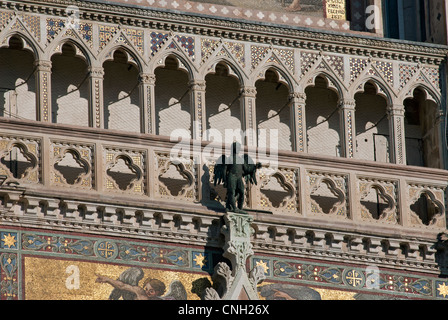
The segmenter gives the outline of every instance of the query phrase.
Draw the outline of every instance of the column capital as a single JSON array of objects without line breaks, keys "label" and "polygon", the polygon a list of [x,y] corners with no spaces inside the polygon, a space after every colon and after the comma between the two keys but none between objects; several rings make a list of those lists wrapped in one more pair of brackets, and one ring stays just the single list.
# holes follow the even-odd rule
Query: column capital
[{"label": "column capital", "polygon": [[355,110],[356,108],[356,100],[354,99],[343,98],[338,101],[338,105],[340,109],[346,109]]},{"label": "column capital", "polygon": [[307,97],[305,92],[291,92],[289,95],[289,99],[294,102],[298,103],[302,103],[302,104],[306,103],[306,99]]},{"label": "column capital", "polygon": [[51,72],[52,64],[52,62],[47,60],[36,60],[34,63],[35,68],[36,66],[37,71]]},{"label": "column capital", "polygon": [[156,76],[155,74],[145,73],[140,73],[139,78],[140,83],[150,85],[155,85],[156,81]]},{"label": "column capital", "polygon": [[95,78],[103,78],[105,73],[104,72],[104,68],[102,67],[94,67],[90,66],[88,69],[88,70],[90,77]]},{"label": "column capital", "polygon": [[387,108],[387,113],[388,111],[389,116],[404,116],[405,112],[405,108],[404,105],[400,104],[389,104]]},{"label": "column capital", "polygon": [[257,94],[257,90],[256,87],[248,86],[244,86],[240,88],[241,95],[247,97],[251,97],[255,98]]},{"label": "column capital", "polygon": [[200,80],[194,79],[196,80],[191,80],[189,83],[190,88],[193,90],[197,91],[197,90],[201,91],[205,91],[206,89],[206,81],[204,80]]}]

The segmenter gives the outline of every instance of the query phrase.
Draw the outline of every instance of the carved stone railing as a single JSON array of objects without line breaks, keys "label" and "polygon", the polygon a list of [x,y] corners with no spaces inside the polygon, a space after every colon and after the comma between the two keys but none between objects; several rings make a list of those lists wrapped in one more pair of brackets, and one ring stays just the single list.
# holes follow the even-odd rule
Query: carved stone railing
[{"label": "carved stone railing", "polygon": [[[213,171],[215,159],[197,161],[193,152],[189,158],[176,163],[170,156],[170,150],[177,145],[166,138],[139,134],[130,134],[86,128],[62,127],[57,125],[1,119],[0,149],[1,153],[0,173],[7,176],[5,184],[17,183],[26,189],[45,193],[80,194],[94,198],[99,194],[112,198],[125,198],[138,203],[183,203],[206,213],[210,211],[222,211],[225,195],[223,187],[213,185]],[[448,173],[444,170],[411,167],[341,158],[322,157],[293,152],[278,152],[278,166],[271,166],[260,156],[259,160],[265,164],[258,174],[258,185],[250,187],[246,201],[249,208],[261,215],[284,217],[292,221],[323,221],[324,225],[342,224],[347,228],[373,230],[394,230],[398,228],[432,234],[446,229],[445,196]],[[204,141],[202,147],[208,146]]]}]

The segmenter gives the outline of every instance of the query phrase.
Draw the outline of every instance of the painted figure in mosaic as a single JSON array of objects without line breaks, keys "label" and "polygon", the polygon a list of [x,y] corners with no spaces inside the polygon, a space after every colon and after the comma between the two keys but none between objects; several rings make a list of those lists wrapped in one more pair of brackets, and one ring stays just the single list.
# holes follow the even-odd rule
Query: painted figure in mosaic
[{"label": "painted figure in mosaic", "polygon": [[246,183],[257,184],[256,173],[257,169],[261,168],[261,163],[255,164],[251,158],[246,153],[242,156],[240,155],[241,145],[237,141],[232,144],[231,154],[230,157],[223,156],[218,160],[214,170],[214,185],[220,184],[222,182],[224,186],[227,190],[226,209],[227,212],[245,213],[243,210],[245,189],[243,178],[245,179]]},{"label": "painted figure in mosaic", "polygon": [[161,280],[148,278],[144,282],[142,288],[137,284],[144,278],[144,271],[140,268],[131,268],[124,271],[117,280],[115,280],[105,276],[97,275],[96,283],[107,283],[113,286],[114,288],[109,297],[109,300],[118,300],[121,298],[124,300],[187,300],[187,294],[185,288],[181,282],[176,280],[171,283],[169,292],[165,296],[161,296],[165,293],[166,287],[165,285]]},{"label": "painted figure in mosaic", "polygon": [[289,11],[293,12],[298,11],[302,10],[301,9],[300,0],[294,0],[286,10]]},{"label": "painted figure in mosaic", "polygon": [[321,300],[321,295],[317,291],[312,288],[294,285],[281,284],[277,283],[278,284],[270,284],[258,287],[259,294],[267,300]]}]

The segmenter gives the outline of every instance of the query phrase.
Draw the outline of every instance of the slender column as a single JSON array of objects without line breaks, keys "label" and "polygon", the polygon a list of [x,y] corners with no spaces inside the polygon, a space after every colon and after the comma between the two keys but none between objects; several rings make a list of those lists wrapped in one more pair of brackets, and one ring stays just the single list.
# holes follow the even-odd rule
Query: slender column
[{"label": "slender column", "polygon": [[389,130],[390,132],[390,146],[391,162],[396,164],[405,165],[407,164],[406,157],[405,132],[405,110],[403,105],[397,104],[393,104],[388,107]]},{"label": "slender column", "polygon": [[141,113],[140,117],[141,123],[141,133],[155,134],[155,82],[156,78],[154,74],[150,74],[142,73],[140,76],[139,95],[140,99]]},{"label": "slender column", "polygon": [[89,67],[89,84],[90,88],[89,91],[89,124],[91,127],[104,129],[104,102],[103,91],[104,73],[104,69],[101,67]]},{"label": "slender column", "polygon": [[293,151],[300,152],[307,152],[307,145],[306,120],[306,115],[305,111],[306,103],[306,93],[299,93],[295,92],[290,94],[291,104],[291,130],[293,147]]},{"label": "slender column", "polygon": [[256,97],[257,91],[255,87],[242,87],[241,106],[241,123],[242,129],[245,134],[245,139],[244,144],[250,147],[257,147],[257,138],[256,115]]},{"label": "slender column", "polygon": [[348,158],[354,158],[356,153],[355,146],[356,137],[355,126],[355,113],[356,101],[353,99],[342,99],[339,101],[340,113],[340,119],[342,135],[341,140],[341,156]]},{"label": "slender column", "polygon": [[36,94],[37,118],[38,121],[47,122],[52,122],[51,111],[51,71],[52,65],[51,61],[39,60],[35,62],[36,72],[37,73],[36,80],[37,96]]},{"label": "slender column", "polygon": [[191,92],[192,90],[191,97],[192,101],[191,106],[192,128],[192,138],[195,140],[203,140],[203,135],[206,129],[205,95],[206,91],[206,84],[205,80],[194,80],[190,82]]},{"label": "slender column", "polygon": [[[255,87],[247,87],[249,86],[241,88],[241,101],[240,99],[241,107],[240,106],[241,114],[241,128],[244,134],[243,140],[243,144],[249,148],[249,153],[253,152],[255,147],[257,147],[257,137],[256,114],[256,97],[257,91]],[[257,189],[255,185],[247,184],[247,190],[246,205],[250,208],[256,208],[257,194]],[[253,159],[255,161],[260,161],[257,156],[257,160]]]}]

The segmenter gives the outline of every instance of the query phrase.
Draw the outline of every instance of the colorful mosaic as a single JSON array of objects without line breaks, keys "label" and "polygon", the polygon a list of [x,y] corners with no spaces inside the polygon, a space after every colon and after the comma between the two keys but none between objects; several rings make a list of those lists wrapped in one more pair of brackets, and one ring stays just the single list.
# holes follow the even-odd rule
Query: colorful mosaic
[{"label": "colorful mosaic", "polygon": [[168,37],[169,35],[164,33],[152,32],[151,31],[150,38],[151,38],[150,45],[150,49],[153,55],[159,50]]},{"label": "colorful mosaic", "polygon": [[[195,42],[193,37],[182,36],[176,35],[176,38],[181,47],[184,48],[190,58],[191,57],[194,61],[195,55]],[[172,42],[169,47],[170,48],[175,49],[177,46]]]},{"label": "colorful mosaic", "polygon": [[201,48],[202,60],[203,62],[209,58],[213,53],[219,43],[219,41],[206,38],[202,38],[201,41]]},{"label": "colorful mosaic", "polygon": [[64,20],[60,19],[50,18],[46,20],[47,36],[47,41],[50,42],[64,27]]},{"label": "colorful mosaic", "polygon": [[335,56],[331,55],[333,56],[326,56],[326,60],[327,62],[340,77],[341,79],[345,79],[344,62],[344,58],[340,56]]},{"label": "colorful mosaic", "polygon": [[[65,235],[49,232],[36,232],[3,228],[0,232],[0,300],[44,299],[43,300],[104,300],[126,299],[125,292],[114,290],[113,281],[117,280],[126,283],[131,279],[135,279],[134,286],[141,286],[145,279],[157,279],[164,289],[159,294],[160,299],[199,300],[204,289],[211,286],[213,270],[217,263],[225,261],[220,250],[199,248],[181,245],[172,245],[140,241],[133,241],[106,237],[84,236],[75,234]],[[258,288],[261,299],[301,299],[304,292],[313,292],[312,298],[317,300],[332,299],[361,299],[366,296],[376,296],[386,300],[391,298],[414,299],[432,299],[448,300],[448,281],[444,279],[425,277],[416,274],[394,272],[371,266],[366,267],[320,263],[316,261],[265,256],[256,255],[248,261],[248,269],[252,270],[256,266],[261,266],[267,278]],[[129,300],[137,297],[129,296]]]},{"label": "colorful mosaic", "polygon": [[115,35],[118,30],[118,27],[114,26],[103,25],[99,25],[99,45],[100,49],[103,49],[112,39]]},{"label": "colorful mosaic", "polygon": [[438,298],[448,299],[448,281],[432,279],[410,274],[405,275],[393,272],[382,270],[375,266],[368,266],[364,268],[354,267],[347,267],[309,262],[300,262],[293,260],[282,260],[274,258],[258,257],[253,257],[251,262],[253,266],[262,265],[268,280],[292,280],[298,283],[305,283],[310,286],[322,285],[343,290],[355,290],[360,294],[367,294],[371,295],[380,294],[389,294],[402,297],[403,299],[410,298],[427,298],[431,299]]},{"label": "colorful mosaic", "polygon": [[315,53],[307,52],[302,52],[300,56],[301,70],[301,74],[304,75],[309,71],[312,66],[316,63],[319,55]]},{"label": "colorful mosaic", "polygon": [[38,41],[39,43],[41,40],[41,32],[40,21],[40,17],[36,15],[25,15],[21,17],[25,24],[29,29],[30,31],[35,37]]},{"label": "colorful mosaic", "polygon": [[353,82],[366,68],[368,64],[368,60],[360,58],[350,58],[350,80]]},{"label": "colorful mosaic", "polygon": [[0,14],[0,28],[2,28],[6,26],[11,20],[13,15],[12,14],[11,12],[7,12],[1,11]]},{"label": "colorful mosaic", "polygon": [[229,50],[244,69],[245,65],[245,48],[244,44],[233,42],[226,41],[225,44]]},{"label": "colorful mosaic", "polygon": [[130,40],[135,48],[143,55],[144,53],[144,32],[143,30],[139,30],[127,28],[123,30],[127,36]]},{"label": "colorful mosaic", "polygon": [[400,79],[399,84],[400,82],[400,89],[404,88],[409,81],[414,77],[418,70],[417,66],[408,64],[400,64],[399,67]]},{"label": "colorful mosaic", "polygon": [[251,48],[251,63],[252,69],[255,69],[258,65],[266,56],[269,50],[269,48],[268,47],[256,46],[252,45]]},{"label": "colorful mosaic", "polygon": [[374,63],[376,67],[382,74],[384,79],[389,83],[393,85],[394,81],[393,72],[393,67],[392,63],[388,62],[378,61]]},{"label": "colorful mosaic", "polygon": [[294,50],[280,49],[274,49],[275,54],[282,60],[284,65],[293,73],[294,73],[295,69]]},{"label": "colorful mosaic", "polygon": [[93,46],[93,39],[92,34],[93,36],[92,29],[92,24],[88,23],[80,23],[75,30],[75,28],[69,28],[67,29],[65,34],[66,36],[70,36],[76,38],[75,32],[77,32],[86,42],[89,46],[91,49]]},{"label": "colorful mosaic", "polygon": [[440,90],[440,73],[438,69],[437,68],[425,67],[423,69],[424,74],[428,77],[428,79],[433,86],[437,89]]}]

